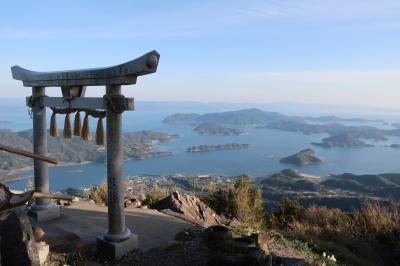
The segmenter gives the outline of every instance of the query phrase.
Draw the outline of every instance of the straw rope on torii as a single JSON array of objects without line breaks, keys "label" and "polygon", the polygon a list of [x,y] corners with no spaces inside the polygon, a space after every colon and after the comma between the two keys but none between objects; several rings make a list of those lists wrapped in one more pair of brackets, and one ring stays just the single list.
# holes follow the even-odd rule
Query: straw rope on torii
[{"label": "straw rope on torii", "polygon": [[[58,130],[56,120],[56,114],[65,115],[63,137],[70,138],[74,135],[86,140],[91,140],[89,121],[90,116],[98,119],[96,134],[96,144],[107,146],[107,178],[108,200],[108,229],[97,239],[98,247],[103,253],[108,254],[112,257],[118,257],[137,247],[137,237],[125,225],[123,178],[122,169],[123,159],[121,138],[122,122],[121,116],[124,111],[133,110],[133,98],[126,98],[121,93],[121,85],[135,84],[138,76],[149,74],[156,72],[160,55],[154,50],[136,59],[129,62],[111,67],[92,69],[52,72],[38,72],[27,70],[17,66],[11,67],[13,79],[22,80],[24,87],[32,87],[32,95],[26,99],[26,105],[32,108],[33,130],[33,144],[35,154],[46,155],[48,151],[47,143],[46,108],[51,108],[53,112],[50,121],[50,136],[58,136]],[[29,210],[30,215],[39,220],[49,219],[59,217],[59,209],[48,200],[43,198],[38,198]],[[49,192],[49,183],[47,163],[39,160],[34,160],[34,179],[35,191],[45,193]],[[106,94],[102,97],[85,97],[86,86],[102,86],[106,86]],[[50,97],[45,94],[45,87],[61,87],[62,97]],[[73,128],[70,119],[70,115],[75,113]],[[106,117],[106,134],[104,134],[103,118]],[[84,119],[82,124],[80,113],[84,113]]]},{"label": "straw rope on torii", "polygon": [[[105,145],[105,135],[104,131],[103,120],[106,116],[106,111],[93,110],[85,109],[73,109],[71,108],[67,109],[51,108],[53,112],[51,117],[50,124],[50,136],[54,137],[58,137],[58,129],[57,125],[56,114],[66,114],[65,118],[63,134],[63,138],[71,138],[73,134],[75,136],[80,136],[83,140],[90,141],[91,139],[91,134],[89,124],[89,116],[94,118],[98,118],[98,121],[96,131],[96,135],[95,140],[97,145]],[[72,130],[70,119],[70,114],[75,112],[75,116]],[[84,119],[83,126],[81,120],[81,112],[85,113]]]}]

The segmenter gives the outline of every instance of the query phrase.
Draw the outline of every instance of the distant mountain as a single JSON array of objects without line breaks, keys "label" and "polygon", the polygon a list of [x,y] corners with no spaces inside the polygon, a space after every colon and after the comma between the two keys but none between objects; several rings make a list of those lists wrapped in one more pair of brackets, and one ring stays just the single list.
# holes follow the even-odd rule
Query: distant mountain
[{"label": "distant mountain", "polygon": [[330,180],[341,181],[345,180],[348,181],[350,180],[356,182],[361,185],[373,190],[395,187],[400,187],[400,174],[386,174],[374,175],[370,174],[364,175],[357,175],[349,173],[344,173],[346,174],[337,175],[333,175]]},{"label": "distant mountain", "polygon": [[314,150],[310,149],[305,149],[295,154],[281,159],[280,162],[283,163],[296,165],[301,166],[308,165],[306,164],[322,163],[323,161],[319,158],[315,156],[316,152]]},{"label": "distant mountain", "polygon": [[282,191],[317,191],[319,188],[318,182],[306,178],[300,173],[293,169],[289,168],[278,173],[270,175],[269,177],[263,179],[259,182],[263,187],[268,188],[275,190]]},{"label": "distant mountain", "polygon": [[297,118],[291,118],[282,114],[275,112],[267,112],[254,108],[252,109],[244,109],[236,111],[231,111],[214,113],[210,113],[201,115],[195,114],[176,114],[166,117],[162,122],[168,123],[179,124],[183,123],[190,124],[195,123],[199,124],[212,122],[217,123],[235,125],[261,125],[266,124],[271,122],[275,122],[293,119],[297,121]]},{"label": "distant mountain", "polygon": [[347,174],[336,175],[332,176],[328,179],[320,183],[323,187],[345,190],[361,193],[365,195],[371,195],[388,199],[392,198],[395,199],[400,199],[400,174],[389,174],[367,175],[357,175],[346,173]]},{"label": "distant mountain", "polygon": [[164,123],[177,124],[193,124],[197,123],[200,116],[199,114],[186,114],[178,113],[166,117],[163,121]]},{"label": "distant mountain", "polygon": [[[259,129],[274,129],[295,132],[300,132],[304,134],[319,134],[326,133],[332,136],[335,135],[350,133],[356,138],[363,138],[376,140],[387,140],[386,135],[400,135],[400,130],[384,130],[369,126],[346,126],[338,123],[320,124],[311,124],[306,121],[311,117],[289,116],[274,112],[263,111],[255,108],[252,109],[245,109],[234,111],[210,113],[201,115],[197,114],[175,114],[167,117],[163,120],[165,123],[198,125],[204,123],[216,123],[228,125],[247,126],[254,126]],[[314,119],[329,121],[338,120],[347,121],[347,119],[342,119],[335,117],[322,117]],[[353,118],[352,121],[368,121],[366,120]]]},{"label": "distant mountain", "polygon": [[392,199],[400,200],[400,174],[387,173],[374,175],[375,174],[357,175],[348,173],[337,175],[331,175],[327,177],[310,176],[289,168],[280,172],[261,178],[257,179],[256,182],[262,189],[264,199],[269,209],[274,209],[278,206],[277,204],[283,197],[287,197],[298,200],[301,203],[306,206],[314,204],[320,204],[336,208],[340,208],[345,211],[350,211],[355,208],[359,208],[366,199],[370,198],[386,204]]},{"label": "distant mountain", "polygon": [[207,122],[209,123],[205,123],[201,124],[194,128],[194,131],[201,135],[243,135],[247,133],[245,130],[233,128],[230,128],[218,123],[212,122]]},{"label": "distant mountain", "polygon": [[313,142],[312,145],[330,149],[337,148],[359,148],[370,147],[373,145],[368,144],[349,133],[344,133],[346,134],[341,134],[328,137],[329,138],[324,138],[321,143],[317,143]]}]

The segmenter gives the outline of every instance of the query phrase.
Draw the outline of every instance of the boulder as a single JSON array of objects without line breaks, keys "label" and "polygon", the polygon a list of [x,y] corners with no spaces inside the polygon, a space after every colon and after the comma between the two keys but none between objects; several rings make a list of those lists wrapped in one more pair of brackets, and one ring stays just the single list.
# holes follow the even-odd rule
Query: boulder
[{"label": "boulder", "polygon": [[80,200],[80,198],[76,196],[72,199],[72,202],[79,202]]},{"label": "boulder", "polygon": [[254,238],[257,244],[258,248],[259,248],[265,252],[267,254],[269,254],[268,245],[270,240],[270,236],[269,238],[268,234],[262,233],[258,234],[253,235]]},{"label": "boulder", "polygon": [[35,241],[39,242],[44,235],[45,235],[45,232],[39,227],[35,227],[34,225],[32,228],[33,234]]},{"label": "boulder", "polygon": [[39,257],[35,239],[32,230],[32,226],[24,208],[18,208],[9,213],[0,215],[0,240],[1,238],[0,248],[1,258],[0,265],[4,266],[11,265],[40,265]]},{"label": "boulder", "polygon": [[126,208],[138,208],[142,206],[142,202],[139,200],[135,198],[131,197],[128,197],[124,199],[124,204]]},{"label": "boulder", "polygon": [[221,220],[219,216],[210,208],[203,203],[199,198],[185,194],[177,192],[173,192],[167,197],[154,204],[153,207],[155,209],[165,213],[182,219],[195,224],[199,225],[203,227],[209,227],[215,225],[219,225]]}]

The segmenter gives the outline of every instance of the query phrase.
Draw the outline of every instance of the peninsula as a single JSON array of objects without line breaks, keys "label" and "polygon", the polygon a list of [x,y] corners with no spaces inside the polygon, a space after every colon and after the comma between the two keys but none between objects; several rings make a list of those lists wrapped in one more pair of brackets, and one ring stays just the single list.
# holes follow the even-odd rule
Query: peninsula
[{"label": "peninsula", "polygon": [[[96,145],[94,141],[84,141],[78,137],[74,137],[70,139],[65,139],[61,137],[51,137],[48,135],[49,156],[57,159],[61,164],[68,163],[80,164],[81,163],[93,162],[104,163],[106,159],[106,147]],[[155,151],[154,148],[161,142],[169,141],[178,137],[176,135],[147,130],[143,131],[131,132],[123,133],[122,140],[124,159],[144,159],[148,157],[155,157],[171,155],[171,152],[165,151]],[[0,129],[0,143],[28,150],[32,150],[32,130],[16,132],[5,129]],[[0,152],[0,170],[9,171],[28,167],[33,165],[32,159],[4,152]]]}]

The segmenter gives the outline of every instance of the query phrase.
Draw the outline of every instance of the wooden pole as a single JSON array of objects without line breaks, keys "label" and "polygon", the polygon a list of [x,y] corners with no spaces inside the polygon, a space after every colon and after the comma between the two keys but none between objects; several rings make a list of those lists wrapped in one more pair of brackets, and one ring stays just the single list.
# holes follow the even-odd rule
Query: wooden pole
[{"label": "wooden pole", "polygon": [[57,160],[46,156],[35,154],[31,152],[16,148],[8,146],[0,145],[0,150],[1,150],[19,155],[35,159],[50,163],[54,164],[58,164],[58,162]]}]

